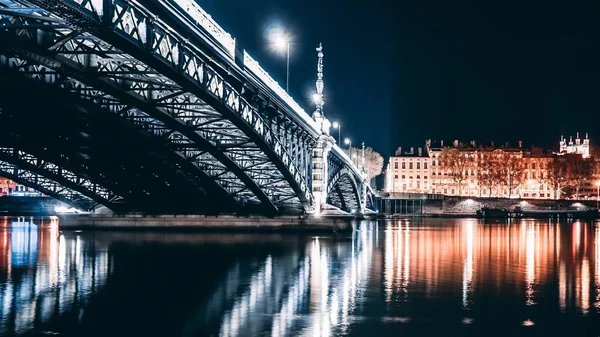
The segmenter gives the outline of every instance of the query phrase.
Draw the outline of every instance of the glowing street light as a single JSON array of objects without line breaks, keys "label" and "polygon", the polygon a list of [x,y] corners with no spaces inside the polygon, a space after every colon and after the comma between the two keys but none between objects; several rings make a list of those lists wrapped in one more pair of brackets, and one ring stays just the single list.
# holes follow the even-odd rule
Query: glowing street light
[{"label": "glowing street light", "polygon": [[341,124],[338,122],[336,121],[332,123],[332,126],[333,128],[338,130],[338,144],[341,144],[340,139],[341,141]]},{"label": "glowing street light", "polygon": [[314,93],[312,97],[313,101],[316,105],[319,105],[320,104],[322,99],[320,94],[316,93]]},{"label": "glowing street light", "polygon": [[348,148],[351,149],[352,145],[351,147],[351,139],[347,138],[345,138],[344,143],[345,144],[349,146]]},{"label": "glowing street light", "polygon": [[280,52],[287,52],[286,73],[286,92],[289,92],[289,76],[290,54],[290,45],[291,43],[289,38],[285,34],[281,33],[275,35],[271,37],[272,42],[276,49]]}]

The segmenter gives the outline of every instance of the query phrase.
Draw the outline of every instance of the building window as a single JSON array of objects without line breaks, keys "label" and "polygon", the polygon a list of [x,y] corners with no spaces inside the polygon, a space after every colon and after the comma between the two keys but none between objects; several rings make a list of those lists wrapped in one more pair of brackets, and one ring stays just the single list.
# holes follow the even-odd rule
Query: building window
[{"label": "building window", "polygon": [[413,169],[413,164],[411,161],[409,164],[409,169]]},{"label": "building window", "polygon": [[405,175],[402,175],[402,179],[405,179]]},{"label": "building window", "polygon": [[432,172],[432,175],[435,176],[436,174],[436,172]]},{"label": "building window", "polygon": [[417,179],[420,179],[420,175],[417,175]]},{"label": "building window", "polygon": [[417,162],[417,167],[415,168],[420,169],[420,162]]},{"label": "building window", "polygon": [[405,166],[405,162],[402,162],[402,164],[401,168],[403,169],[407,168]]},{"label": "building window", "polygon": [[424,176],[424,179],[428,179],[428,176]]},{"label": "building window", "polygon": [[428,169],[428,163],[426,162],[424,162],[424,169]]},{"label": "building window", "polygon": [[397,179],[398,179],[398,175],[395,175],[394,178]]},{"label": "building window", "polygon": [[398,169],[398,162],[395,162],[394,164],[394,168],[397,169]]}]

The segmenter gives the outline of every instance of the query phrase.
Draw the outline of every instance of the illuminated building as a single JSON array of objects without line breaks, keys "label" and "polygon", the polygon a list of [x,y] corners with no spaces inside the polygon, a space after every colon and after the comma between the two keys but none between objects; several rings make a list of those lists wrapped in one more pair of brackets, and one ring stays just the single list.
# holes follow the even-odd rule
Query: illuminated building
[{"label": "illuminated building", "polygon": [[12,180],[4,178],[0,176],[0,196],[38,196],[41,194],[34,190],[23,185],[18,184]]},{"label": "illuminated building", "polygon": [[[390,158],[386,171],[385,190],[392,196],[405,193],[432,194],[454,196],[515,198],[554,199],[555,193],[550,182],[547,168],[549,163],[555,155],[571,153],[580,154],[587,159],[590,155],[589,139],[586,134],[586,139],[582,140],[577,137],[575,141],[568,144],[561,138],[559,153],[546,152],[540,149],[523,149],[521,141],[517,147],[502,146],[482,146],[473,141],[468,144],[462,144],[455,140],[450,146],[444,146],[443,141],[434,145],[431,140],[427,140],[425,146],[416,150],[412,148],[404,152],[400,147],[395,155]],[[499,179],[495,182],[490,182],[486,175],[491,176],[491,166],[485,167],[482,163],[488,160],[505,161],[513,161],[517,167],[519,177],[510,182],[506,179]],[[440,163],[442,154],[445,149],[456,149],[454,153],[468,163],[460,168],[451,168]],[[590,197],[593,187],[585,186],[580,191],[580,197]]]},{"label": "illuminated building", "polygon": [[571,154],[581,154],[583,158],[590,158],[590,142],[587,132],[585,139],[579,139],[579,133],[576,134],[575,142],[573,142],[573,138],[570,137],[568,144],[565,139],[562,135],[559,144],[559,150],[557,153],[558,155]]}]

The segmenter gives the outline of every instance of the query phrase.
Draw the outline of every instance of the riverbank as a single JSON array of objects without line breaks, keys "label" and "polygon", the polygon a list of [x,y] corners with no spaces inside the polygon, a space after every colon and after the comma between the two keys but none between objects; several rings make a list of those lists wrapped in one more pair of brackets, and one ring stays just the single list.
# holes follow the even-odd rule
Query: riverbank
[{"label": "riverbank", "polygon": [[228,215],[213,216],[193,215],[117,215],[95,214],[70,214],[68,215],[59,215],[59,228],[66,230],[133,230],[201,230],[234,231],[295,231],[318,232],[342,232],[351,230],[353,217],[319,217],[297,216],[284,216],[273,218],[254,216],[243,217]]}]

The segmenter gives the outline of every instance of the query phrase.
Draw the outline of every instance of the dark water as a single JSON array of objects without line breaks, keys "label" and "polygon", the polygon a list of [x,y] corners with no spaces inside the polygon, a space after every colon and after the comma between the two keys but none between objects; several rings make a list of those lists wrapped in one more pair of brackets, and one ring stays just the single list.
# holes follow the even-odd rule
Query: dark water
[{"label": "dark water", "polygon": [[600,328],[597,322],[600,303],[600,226],[583,222],[553,224],[533,221],[488,225],[472,220],[406,220],[379,223],[365,222],[354,234],[323,236],[255,234],[199,234],[100,232],[60,232],[50,219],[0,219],[0,335],[13,336],[349,336],[598,336]]}]

